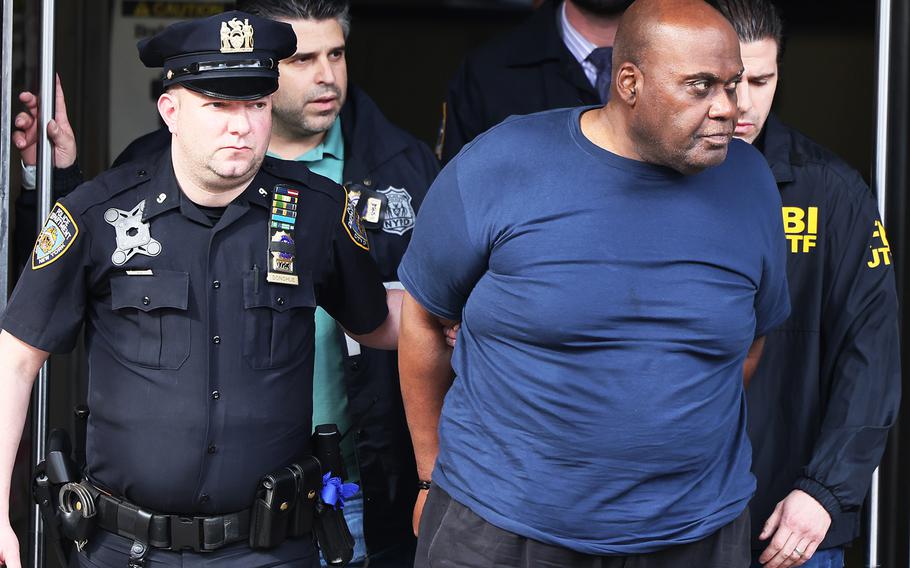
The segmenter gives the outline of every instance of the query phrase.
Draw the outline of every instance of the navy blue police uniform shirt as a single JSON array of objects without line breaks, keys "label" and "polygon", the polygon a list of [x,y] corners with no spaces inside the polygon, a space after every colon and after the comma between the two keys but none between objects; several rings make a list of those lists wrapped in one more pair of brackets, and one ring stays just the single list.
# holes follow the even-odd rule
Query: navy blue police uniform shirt
[{"label": "navy blue police uniform shirt", "polygon": [[[249,507],[260,477],[308,452],[311,428],[314,309],[318,303],[353,334],[374,331],[386,318],[385,292],[358,219],[352,218],[344,189],[297,164],[268,158],[247,189],[230,204],[216,223],[183,195],[175,179],[168,150],[152,158],[111,170],[57,202],[3,317],[2,328],[26,343],[51,353],[71,350],[84,320],[90,373],[87,475],[97,485],[147,508],[170,513],[225,513]],[[268,228],[273,187],[281,182],[299,190],[295,261],[300,285],[292,286],[267,282]]]},{"label": "navy blue police uniform shirt", "polygon": [[[355,426],[349,434],[355,441],[361,488],[366,500],[365,521],[368,548],[380,550],[393,542],[414,542],[410,508],[417,494],[416,468],[399,387],[397,352],[361,346],[359,355],[349,351],[343,335],[337,337],[345,354],[343,363],[349,407]],[[427,146],[389,121],[370,97],[352,83],[340,115],[345,151],[343,179],[386,194],[389,212],[380,227],[367,226],[370,250],[384,281],[397,285],[397,268],[409,242],[416,216],[428,188],[439,170],[439,164]],[[170,147],[171,135],[165,127],[134,140],[115,160],[114,167],[138,160]],[[54,192],[59,197],[69,193],[82,182],[81,172],[74,166],[67,169],[55,169]],[[34,224],[29,232],[27,222],[16,225],[16,250],[18,258],[28,259],[36,231]],[[35,210],[34,192],[23,192],[16,203],[18,219],[33,219]]]}]

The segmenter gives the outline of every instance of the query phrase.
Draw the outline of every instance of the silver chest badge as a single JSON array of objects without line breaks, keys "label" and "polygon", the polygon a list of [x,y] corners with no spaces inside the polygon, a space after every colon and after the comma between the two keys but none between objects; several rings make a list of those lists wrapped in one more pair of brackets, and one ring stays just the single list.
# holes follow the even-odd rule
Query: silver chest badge
[{"label": "silver chest badge", "polygon": [[125,211],[114,208],[108,209],[104,214],[104,219],[115,228],[117,247],[111,257],[112,263],[117,266],[121,266],[137,254],[155,257],[162,251],[161,243],[151,237],[149,224],[142,221],[145,204],[144,199],[130,211]]},{"label": "silver chest badge", "polygon": [[387,197],[388,206],[383,224],[383,231],[401,236],[414,227],[415,221],[415,213],[411,203],[411,196],[405,189],[392,187],[391,186],[384,190],[379,190],[379,193],[383,194]]}]

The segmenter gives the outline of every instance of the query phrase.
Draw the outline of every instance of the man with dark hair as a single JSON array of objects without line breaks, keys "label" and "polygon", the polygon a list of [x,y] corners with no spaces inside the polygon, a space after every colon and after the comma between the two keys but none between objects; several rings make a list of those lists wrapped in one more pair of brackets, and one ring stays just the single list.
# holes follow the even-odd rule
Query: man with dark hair
[{"label": "man with dark hair", "polygon": [[878,214],[875,198],[858,173],[832,153],[781,122],[770,112],[778,80],[782,27],[776,8],[769,0],[715,0],[717,7],[731,20],[740,40],[745,73],[738,90],[739,117],[735,134],[762,151],[775,176],[783,205],[784,228],[789,247],[787,266],[792,312],[788,320],[767,336],[764,355],[748,391],[749,432],[753,445],[753,470],[757,478],[757,490],[751,504],[755,564],[773,568],[804,565],[819,568],[843,566],[843,548],[860,533],[861,507],[900,405],[900,371],[896,292],[888,240]]},{"label": "man with dark hair", "polygon": [[612,60],[613,39],[621,14],[632,0],[547,0],[527,21],[515,30],[468,55],[450,84],[445,105],[437,150],[443,161],[447,162],[467,143],[483,132],[513,114],[528,114],[550,109],[604,103],[609,95]]},{"label": "man with dark hair", "polygon": [[[673,568],[682,566],[744,568],[750,565],[747,504],[754,491],[743,388],[760,356],[762,337],[789,313],[785,271],[785,243],[774,179],[759,151],[732,137],[737,116],[735,89],[743,71],[735,32],[722,15],[701,0],[639,0],[627,9],[616,35],[611,99],[604,107],[562,109],[509,119],[471,142],[443,170],[429,192],[399,273],[406,290],[399,347],[402,388],[423,490],[414,511],[419,530],[417,567],[483,568],[523,566]],[[454,355],[435,329],[455,319],[462,322]]]},{"label": "man with dark hair", "polygon": [[[439,167],[429,147],[387,120],[372,100],[356,86],[348,85],[344,43],[350,28],[349,3],[345,0],[247,0],[239,2],[239,8],[254,15],[290,23],[297,35],[296,53],[280,62],[279,90],[272,96],[272,135],[269,145],[269,155],[303,162],[311,171],[353,188],[352,199],[359,193],[361,204],[380,203],[375,219],[367,222],[371,253],[388,288],[398,288],[396,270],[410,238],[418,208]],[[396,352],[363,348],[346,336],[326,312],[320,309],[316,315],[316,357],[314,383],[314,423],[337,423],[345,435],[342,446],[349,474],[362,485],[362,493],[347,503],[345,512],[357,543],[354,566],[368,558],[371,567],[410,565],[415,543],[409,516],[417,491],[414,461],[399,390]],[[127,163],[170,143],[170,133],[164,128],[134,141],[114,163]],[[35,130],[26,112],[17,127],[24,131]],[[75,157],[75,148],[65,156]]]},{"label": "man with dark hair", "polygon": [[[106,568],[203,565],[236,567],[319,566],[312,536],[316,496],[325,478],[310,442],[315,306],[325,306],[358,340],[386,350],[396,347],[400,293],[386,291],[369,251],[370,242],[343,188],[298,164],[265,157],[271,130],[271,95],[278,87],[277,61],[295,53],[296,39],[292,26],[233,10],[210,18],[175,23],[138,45],[143,64],[163,69],[165,90],[156,104],[173,140],[167,148],[105,173],[60,199],[50,213],[0,323],[0,563],[18,568],[18,544],[7,520],[10,473],[36,373],[51,352],[70,351],[84,326],[90,373],[84,470],[47,467],[59,489],[60,515],[75,522],[61,522],[64,536],[78,544],[71,565]],[[344,505],[322,493],[326,508]]]},{"label": "man with dark hair", "polygon": [[[283,159],[303,161],[313,171],[350,187],[352,199],[383,203],[377,217],[368,220],[372,254],[388,287],[399,287],[396,270],[409,242],[416,215],[426,191],[438,171],[438,164],[427,146],[388,121],[375,104],[361,89],[348,84],[344,45],[351,26],[348,0],[243,0],[238,5],[248,12],[291,24],[298,37],[297,53],[281,62],[279,88],[273,99],[273,131],[268,152]],[[317,353],[314,383],[314,423],[336,422],[345,436],[342,447],[348,471],[363,489],[345,508],[356,542],[354,566],[369,559],[369,566],[410,566],[414,547],[409,512],[417,491],[413,457],[402,405],[397,370],[397,353],[363,348],[346,336],[324,310],[317,312]]]}]

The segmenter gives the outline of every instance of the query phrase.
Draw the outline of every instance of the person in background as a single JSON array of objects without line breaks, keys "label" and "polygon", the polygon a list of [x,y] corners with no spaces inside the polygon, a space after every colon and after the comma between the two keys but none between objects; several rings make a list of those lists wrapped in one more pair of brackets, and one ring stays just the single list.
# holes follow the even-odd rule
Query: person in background
[{"label": "person in background", "polygon": [[513,114],[528,114],[550,109],[605,103],[610,91],[613,41],[622,12],[631,4],[630,0],[547,0],[518,28],[469,54],[449,84],[436,153],[446,163],[467,143],[483,132]]},{"label": "person in background", "polygon": [[745,71],[737,92],[739,116],[735,135],[759,148],[773,171],[782,202],[782,215],[788,246],[787,270],[792,310],[790,317],[766,337],[764,353],[748,392],[749,433],[753,446],[753,470],[757,478],[757,493],[750,504],[755,564],[771,568],[798,566],[824,568],[844,566],[844,547],[858,536],[861,524],[861,508],[899,408],[901,384],[896,285],[888,239],[878,213],[875,197],[858,173],[831,152],[779,120],[771,111],[778,82],[782,43],[782,23],[775,5],[768,0],[711,0],[737,30]]}]

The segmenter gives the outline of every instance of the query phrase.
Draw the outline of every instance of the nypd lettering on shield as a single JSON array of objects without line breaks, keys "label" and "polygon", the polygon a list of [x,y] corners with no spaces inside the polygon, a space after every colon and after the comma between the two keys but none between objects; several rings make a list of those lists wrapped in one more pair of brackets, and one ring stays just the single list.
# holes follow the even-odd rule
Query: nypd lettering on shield
[{"label": "nypd lettering on shield", "polygon": [[385,216],[383,223],[383,231],[385,232],[402,236],[413,228],[415,224],[415,213],[412,204],[412,199],[408,192],[402,188],[396,188],[391,186],[384,190],[379,190],[379,192],[385,195],[388,203]]}]

